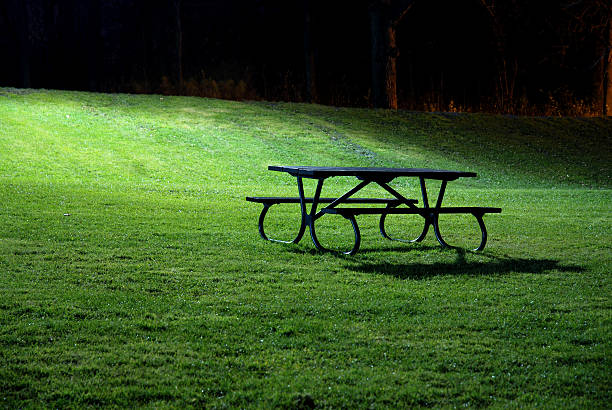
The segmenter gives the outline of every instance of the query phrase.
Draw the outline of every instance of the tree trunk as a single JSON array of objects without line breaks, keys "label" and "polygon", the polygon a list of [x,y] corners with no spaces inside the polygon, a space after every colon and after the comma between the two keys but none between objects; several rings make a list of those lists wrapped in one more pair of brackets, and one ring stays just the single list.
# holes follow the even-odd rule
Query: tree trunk
[{"label": "tree trunk", "polygon": [[398,108],[397,93],[397,76],[396,61],[399,54],[396,44],[396,29],[397,25],[413,4],[414,0],[372,0],[369,7],[371,38],[371,59],[372,93],[374,107],[396,109]]},{"label": "tree trunk", "polygon": [[382,82],[383,72],[382,62],[383,58],[384,42],[381,29],[382,21],[381,11],[379,7],[371,6],[370,11],[371,46],[371,80],[373,104],[374,107],[381,108],[385,108],[383,80]]},{"label": "tree trunk", "polygon": [[20,76],[17,86],[25,88],[29,88],[31,84],[30,57],[31,59],[31,44],[29,36],[29,12],[30,2],[21,0],[14,0],[8,2],[9,17],[12,21],[17,39],[19,59]]},{"label": "tree trunk", "polygon": [[183,74],[183,33],[182,29],[181,8],[181,4],[182,0],[174,0],[174,3],[176,15],[176,30],[177,64],[177,69],[178,91],[180,95],[183,91],[183,83],[184,79]]},{"label": "tree trunk", "polygon": [[377,108],[384,108],[397,109],[397,74],[396,65],[397,51],[395,39],[395,25],[389,14],[389,10],[383,4],[375,3],[370,8],[371,50],[371,64],[372,86],[373,105]]},{"label": "tree trunk", "polygon": [[481,5],[485,8],[490,17],[492,29],[495,39],[495,46],[497,50],[498,79],[497,86],[497,109],[502,112],[508,112],[513,109],[514,99],[514,91],[518,69],[518,63],[516,59],[508,55],[508,51],[506,47],[507,36],[505,28],[500,17],[500,13],[496,8],[493,0],[480,0]]},{"label": "tree trunk", "polygon": [[399,54],[396,44],[396,34],[395,25],[389,22],[385,30],[385,41],[387,50],[387,54],[385,60],[385,81],[386,99],[388,104],[388,108],[394,109],[398,109],[397,92],[397,77],[396,60]]},{"label": "tree trunk", "polygon": [[315,59],[314,50],[312,45],[311,24],[311,19],[310,0],[304,0],[304,47],[305,69],[306,95],[306,101],[310,103],[316,103],[318,99],[316,87],[316,82]]},{"label": "tree trunk", "polygon": [[607,26],[607,47],[604,56],[603,65],[604,63],[603,88],[603,100],[602,105],[603,111],[602,113],[604,117],[612,115],[612,23],[609,16]]},{"label": "tree trunk", "polygon": [[86,52],[87,62],[87,82],[88,90],[95,91],[100,91],[100,70],[101,62],[99,51],[101,47],[100,40],[101,37],[100,4],[98,0],[91,0],[86,4],[78,4],[79,10],[76,16],[85,22],[85,37],[81,40]]}]

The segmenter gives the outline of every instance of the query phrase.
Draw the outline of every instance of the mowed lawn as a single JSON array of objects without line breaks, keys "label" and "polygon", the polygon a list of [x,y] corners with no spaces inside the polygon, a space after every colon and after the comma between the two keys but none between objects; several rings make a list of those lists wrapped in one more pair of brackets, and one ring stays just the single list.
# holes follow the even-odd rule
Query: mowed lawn
[{"label": "mowed lawn", "polygon": [[[612,398],[612,283],[612,120],[597,118],[530,118],[474,114],[397,112],[284,103],[223,101],[210,99],[9,89],[0,87],[0,407],[282,407],[286,408],[481,407],[609,408]],[[449,183],[445,204],[500,206],[504,212],[484,217],[490,234],[487,248],[479,254],[466,250],[478,243],[479,230],[473,218],[442,216],[441,229],[459,249],[441,249],[431,234],[420,244],[391,243],[379,236],[376,216],[358,216],[362,232],[362,251],[353,257],[315,251],[307,235],[298,246],[261,241],[256,224],[262,206],[244,201],[246,195],[297,195],[294,178],[267,170],[268,165],[427,167],[475,171],[480,176]],[[271,208],[269,232],[288,239],[297,228],[297,205]],[[321,239],[332,247],[350,240],[350,226],[339,216],[329,215],[321,220]],[[390,216],[389,232],[416,237],[422,223],[417,216]],[[322,195],[339,194],[354,185],[353,179],[327,181]],[[392,187],[420,200],[417,182],[407,179],[392,182]],[[373,188],[367,195],[380,196]]]}]

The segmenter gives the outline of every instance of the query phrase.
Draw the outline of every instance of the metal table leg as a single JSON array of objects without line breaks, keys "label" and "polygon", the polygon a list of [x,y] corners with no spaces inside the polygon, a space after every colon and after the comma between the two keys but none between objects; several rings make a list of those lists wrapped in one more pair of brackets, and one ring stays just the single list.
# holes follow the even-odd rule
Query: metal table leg
[{"label": "metal table leg", "polygon": [[[316,213],[324,180],[323,178],[318,180],[311,208],[310,213],[307,212],[302,178],[297,176],[298,190],[300,197],[302,219],[304,222],[300,231],[303,235],[303,228],[308,225],[312,241],[316,249],[320,251],[333,251],[323,246],[318,239],[314,222],[325,214],[321,212]],[[354,244],[351,250],[342,253],[349,255],[354,255],[359,249],[361,240],[360,231],[354,215],[345,216],[351,223],[354,233]],[[332,208],[364,187],[370,181],[364,181],[343,195],[325,208]]]}]

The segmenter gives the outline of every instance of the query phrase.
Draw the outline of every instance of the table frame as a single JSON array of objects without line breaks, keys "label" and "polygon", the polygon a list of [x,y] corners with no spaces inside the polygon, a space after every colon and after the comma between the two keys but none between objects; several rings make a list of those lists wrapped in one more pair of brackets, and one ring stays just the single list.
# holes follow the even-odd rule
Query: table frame
[{"label": "table frame", "polygon": [[[381,213],[379,226],[382,236],[388,239],[404,242],[422,242],[432,226],[437,240],[443,247],[452,247],[444,239],[440,231],[438,218],[440,213],[472,213],[477,219],[482,235],[480,244],[475,250],[483,250],[487,240],[487,231],[482,216],[487,212],[502,212],[499,208],[466,207],[462,208],[442,208],[442,203],[448,182],[463,177],[476,177],[475,173],[469,172],[428,169],[396,168],[325,167],[300,167],[268,166],[269,170],[289,173],[297,179],[301,219],[299,231],[293,240],[287,241],[269,238],[263,232],[263,220],[270,205],[265,204],[259,220],[260,233],[264,239],[285,243],[300,243],[308,226],[313,244],[319,251],[330,251],[320,243],[316,233],[315,221],[328,213],[339,213],[351,222],[355,236],[354,248],[344,254],[355,254],[359,248],[361,238],[359,228],[354,213]],[[353,212],[343,212],[343,208],[335,208],[339,205],[358,200],[351,197],[373,182],[397,199],[383,208],[363,209],[357,209]],[[424,218],[423,230],[417,238],[409,240],[393,238],[386,233],[385,220],[388,214],[417,214]],[[318,210],[322,188],[326,179],[335,176],[354,176],[360,181],[357,185],[342,195],[330,201],[328,205]],[[391,187],[388,184],[397,177],[418,177],[422,199],[422,207],[414,206],[415,201],[408,199]],[[426,183],[426,179],[440,180],[441,184],[434,207],[430,206]],[[303,178],[317,179],[314,197],[306,199]],[[307,209],[307,202],[312,204],[310,210]],[[396,208],[404,204],[407,208]]]}]

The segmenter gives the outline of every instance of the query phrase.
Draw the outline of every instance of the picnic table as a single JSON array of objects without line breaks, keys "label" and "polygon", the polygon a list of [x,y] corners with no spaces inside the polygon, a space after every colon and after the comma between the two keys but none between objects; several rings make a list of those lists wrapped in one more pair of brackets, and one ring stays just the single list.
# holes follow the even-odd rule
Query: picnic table
[{"label": "picnic table", "polygon": [[[354,244],[352,249],[343,253],[353,255],[359,250],[361,235],[355,216],[363,214],[380,214],[379,226],[382,236],[387,239],[405,242],[418,242],[423,241],[432,225],[437,241],[444,247],[450,247],[440,233],[439,214],[471,214],[477,219],[481,232],[481,241],[475,252],[484,249],[487,241],[487,231],[482,217],[487,213],[501,213],[501,208],[477,206],[443,207],[442,203],[448,182],[467,177],[476,177],[477,173],[471,172],[418,168],[332,167],[298,166],[269,166],[268,170],[288,173],[297,179],[298,197],[276,197],[268,196],[246,197],[247,201],[263,204],[258,223],[260,236],[266,240],[285,243],[297,243],[302,239],[307,226],[316,249],[326,251],[317,238],[315,222],[326,214],[340,215],[351,222],[354,233]],[[265,233],[264,222],[267,212],[272,205],[283,203],[300,203],[301,220],[297,236],[292,240],[288,241],[271,238]],[[424,220],[423,230],[417,238],[409,240],[394,238],[388,235],[385,229],[386,216],[392,214],[411,214],[420,215]],[[325,179],[341,176],[356,177],[356,185],[341,196],[333,198],[320,197]],[[422,201],[421,206],[417,206],[419,200],[407,198],[390,186],[389,182],[401,177],[419,178]],[[357,198],[353,196],[369,184],[377,184],[390,194],[390,198]],[[430,207],[425,180],[436,180],[441,181],[440,189],[434,206]],[[305,196],[303,178],[318,180],[313,198]],[[384,207],[354,206],[360,204],[371,204],[385,205]],[[320,203],[327,205],[318,210]],[[306,204],[311,204],[309,212]]]}]

